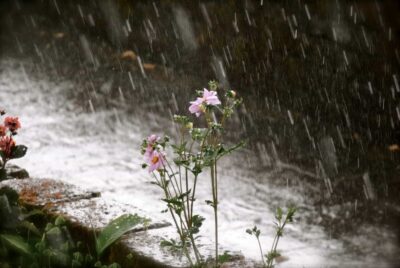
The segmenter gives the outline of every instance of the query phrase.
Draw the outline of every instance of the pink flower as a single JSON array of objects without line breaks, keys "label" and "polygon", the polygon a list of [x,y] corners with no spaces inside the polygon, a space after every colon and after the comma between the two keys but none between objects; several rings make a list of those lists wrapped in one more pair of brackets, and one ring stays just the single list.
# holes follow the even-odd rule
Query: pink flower
[{"label": "pink flower", "polygon": [[12,137],[8,136],[4,136],[0,138],[0,151],[3,151],[7,159],[8,157],[9,159],[12,150],[14,146],[15,148],[15,142]]},{"label": "pink flower", "polygon": [[195,101],[190,102],[191,106],[190,104],[189,110],[190,112],[196,114],[197,118],[198,117],[205,111],[205,105],[213,105],[213,106],[221,104],[220,100],[218,99],[217,92],[215,91],[210,91],[205,88],[203,90],[203,95],[202,97],[198,97]]},{"label": "pink flower", "polygon": [[1,137],[5,136],[7,132],[7,128],[5,126],[1,125],[0,126],[0,137]]},{"label": "pink flower", "polygon": [[153,144],[161,138],[157,136],[158,135],[153,134],[151,135],[147,138],[147,140],[149,144]]},{"label": "pink flower", "polygon": [[165,157],[165,153],[161,152],[156,151],[158,150],[153,150],[149,158],[148,159],[149,168],[149,172],[153,172],[155,170],[159,170],[164,168],[166,160]]},{"label": "pink flower", "polygon": [[154,150],[155,145],[156,143],[160,138],[160,137],[154,134],[151,134],[147,139],[147,146],[144,155],[146,159],[146,160],[150,158]]},{"label": "pink flower", "polygon": [[21,125],[19,121],[18,117],[11,117],[9,116],[5,118],[4,123],[5,127],[10,128],[8,129],[12,132],[14,132],[18,129],[21,128]]}]

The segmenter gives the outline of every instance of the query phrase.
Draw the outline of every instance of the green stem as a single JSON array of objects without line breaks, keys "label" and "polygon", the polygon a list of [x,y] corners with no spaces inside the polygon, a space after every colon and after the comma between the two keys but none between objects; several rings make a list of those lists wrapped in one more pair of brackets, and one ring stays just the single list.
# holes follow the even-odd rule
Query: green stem
[{"label": "green stem", "polygon": [[[190,206],[190,200],[189,187],[188,174],[188,170],[189,169],[185,168],[185,175],[186,191],[187,194],[186,199],[187,207],[188,219],[191,221],[187,223],[190,228],[192,225],[191,219],[193,215],[191,215]],[[193,204],[193,201],[192,202]]]},{"label": "green stem", "polygon": [[218,250],[218,194],[217,190],[218,186],[217,181],[217,176],[216,161],[212,164],[211,169],[211,180],[212,186],[213,202],[214,214],[215,242],[215,267],[218,267],[218,255],[219,257]]},{"label": "green stem", "polygon": [[[181,189],[180,188],[175,174],[168,160],[165,160],[166,163],[170,170],[171,174],[171,176],[165,168],[165,171],[168,175],[170,179],[171,184],[176,195],[178,195],[182,193]],[[174,183],[175,182],[176,187],[175,189]],[[173,177],[173,181],[172,179]]]},{"label": "green stem", "polygon": [[265,267],[266,265],[263,254],[261,244],[259,239],[260,238],[256,236],[259,247],[260,252],[263,265]]},{"label": "green stem", "polygon": [[192,217],[193,215],[193,209],[195,198],[195,194],[196,190],[197,180],[198,176],[196,175],[194,179],[193,190],[191,200],[191,204],[190,213]]},{"label": "green stem", "polygon": [[190,239],[192,243],[193,248],[195,255],[195,257],[198,265],[199,264],[201,263],[201,256],[197,247],[195,243],[195,242],[194,238],[192,234],[190,234]]},{"label": "green stem", "polygon": [[[186,245],[186,241],[185,241],[182,229],[182,227],[180,228],[173,211],[171,207],[169,205],[168,208],[173,219],[175,226],[180,237],[184,253],[188,260],[190,264],[190,266],[193,266],[193,262],[187,249]],[[167,199],[170,198],[170,194],[167,189],[168,187],[165,180],[165,175],[161,177],[162,184],[165,196]],[[180,218],[181,223],[182,223],[182,219]]]}]

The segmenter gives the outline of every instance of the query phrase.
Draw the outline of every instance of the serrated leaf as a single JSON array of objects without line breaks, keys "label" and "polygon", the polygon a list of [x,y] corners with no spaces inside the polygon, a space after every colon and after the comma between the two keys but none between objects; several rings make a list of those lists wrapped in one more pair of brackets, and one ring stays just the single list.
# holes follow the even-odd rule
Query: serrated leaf
[{"label": "serrated leaf", "polygon": [[96,251],[99,257],[104,251],[104,250],[117,240],[124,234],[129,231],[135,226],[141,223],[143,223],[144,219],[136,214],[135,215],[129,214],[125,214],[110,222],[103,230],[99,235],[96,240]]}]

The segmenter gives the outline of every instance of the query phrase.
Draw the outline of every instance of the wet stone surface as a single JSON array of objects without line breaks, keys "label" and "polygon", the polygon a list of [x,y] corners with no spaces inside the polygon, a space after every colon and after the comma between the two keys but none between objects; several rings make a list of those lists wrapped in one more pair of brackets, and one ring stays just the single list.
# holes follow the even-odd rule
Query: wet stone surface
[{"label": "wet stone surface", "polygon": [[[151,215],[134,206],[117,202],[100,197],[100,193],[87,191],[73,185],[50,179],[29,179],[24,180],[12,179],[0,182],[0,187],[10,187],[19,193],[21,204],[29,207],[42,208],[45,213],[51,216],[57,216],[61,215],[69,222],[71,234],[75,237],[92,239],[93,231],[99,231],[114,219],[124,214],[137,214],[141,217],[148,219],[144,224],[140,224],[124,235],[120,241],[111,246],[111,255],[113,260],[119,263],[124,267],[163,267],[178,268],[189,267],[185,257],[180,253],[161,246],[160,241],[171,238],[175,231],[174,227],[158,215]],[[226,263],[221,267],[255,267],[253,262],[245,261],[241,255],[237,255],[232,262]],[[211,245],[205,244],[201,250],[205,256],[211,256]],[[127,254],[133,255],[133,260],[127,261]]]},{"label": "wet stone surface", "polygon": [[141,224],[135,227],[132,231],[140,231],[145,229],[162,228],[170,225],[170,223],[154,215],[148,215],[140,209],[134,206],[120,203],[111,200],[107,200],[97,197],[99,198],[85,199],[70,202],[62,203],[49,209],[50,213],[60,214],[65,215],[70,222],[85,226],[89,226],[94,229],[100,229],[105,227],[112,220],[124,214],[136,214],[149,220],[146,225]]},{"label": "wet stone surface", "polygon": [[[145,258],[150,258],[153,256],[158,256],[156,260],[162,260],[162,264],[167,265],[166,267],[189,267],[189,263],[185,257],[181,252],[173,251],[159,245],[162,239],[170,239],[169,235],[173,234],[175,230],[173,226],[159,229],[154,229],[136,233],[133,235],[129,235],[124,237],[121,242],[128,252],[133,252]],[[234,252],[229,252],[233,261],[224,263],[220,266],[226,268],[243,268],[258,267],[254,261],[244,259],[242,254]],[[213,244],[204,244],[202,240],[199,249],[205,259],[210,260],[213,253]],[[211,263],[208,267],[214,267]]]},{"label": "wet stone surface", "polygon": [[65,202],[69,202],[75,200],[87,199],[100,196],[100,193],[83,190],[75,186],[51,179],[33,179],[32,178],[23,180],[13,179],[0,182],[0,188],[4,186],[8,186],[17,191],[23,204],[35,207],[42,207],[47,205]]}]

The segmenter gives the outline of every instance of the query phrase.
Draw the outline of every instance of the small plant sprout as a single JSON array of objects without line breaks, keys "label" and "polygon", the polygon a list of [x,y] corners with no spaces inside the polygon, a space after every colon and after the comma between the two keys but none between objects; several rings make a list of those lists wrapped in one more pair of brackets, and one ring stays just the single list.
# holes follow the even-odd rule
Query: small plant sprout
[{"label": "small plant sprout", "polygon": [[274,267],[274,260],[281,255],[279,253],[277,250],[277,246],[280,239],[283,235],[284,229],[287,223],[293,222],[293,218],[296,211],[295,207],[289,207],[287,213],[283,219],[283,213],[282,209],[278,207],[276,213],[275,217],[276,221],[274,223],[276,227],[276,233],[270,250],[264,256],[263,252],[259,237],[261,234],[261,232],[256,225],[251,229],[247,229],[246,232],[251,235],[255,236],[257,240],[260,252],[263,267],[270,268]]},{"label": "small plant sprout", "polygon": [[[223,142],[223,135],[225,123],[231,116],[236,108],[241,102],[234,91],[226,91],[224,100],[219,98],[217,90],[222,91],[215,81],[211,81],[208,88],[198,92],[198,96],[195,101],[191,101],[188,110],[198,118],[204,127],[196,127],[188,116],[174,115],[174,121],[177,128],[178,136],[177,143],[173,144],[167,136],[161,137],[153,135],[142,141],[141,152],[144,156],[145,163],[141,166],[147,169],[154,179],[151,183],[161,188],[164,196],[162,200],[166,203],[167,209],[163,211],[170,213],[179,237],[179,241],[174,240],[162,241],[162,245],[181,250],[187,258],[191,266],[200,266],[203,262],[203,258],[198,249],[197,242],[199,232],[204,220],[202,216],[195,213],[194,206],[196,199],[196,189],[199,177],[205,169],[210,168],[211,198],[205,202],[213,208],[214,214],[215,238],[215,266],[218,267],[218,169],[217,164],[219,159],[244,145],[243,141],[228,148]],[[172,149],[173,156],[166,155],[167,148]]]}]

